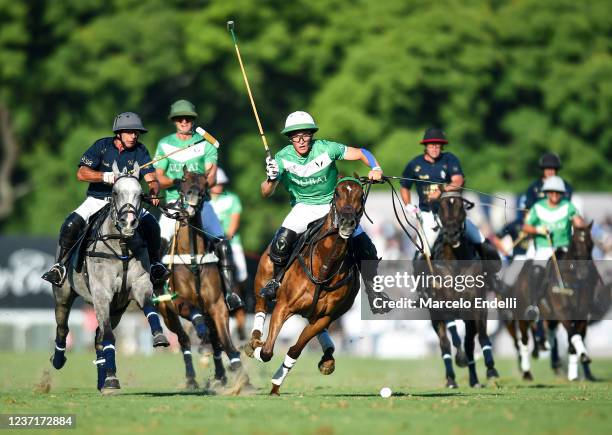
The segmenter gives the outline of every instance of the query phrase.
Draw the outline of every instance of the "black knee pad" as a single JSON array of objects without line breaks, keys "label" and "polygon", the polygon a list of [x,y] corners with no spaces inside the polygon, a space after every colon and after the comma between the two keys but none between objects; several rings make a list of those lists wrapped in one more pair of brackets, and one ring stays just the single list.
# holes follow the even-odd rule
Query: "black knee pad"
[{"label": "black knee pad", "polygon": [[59,243],[62,248],[67,249],[71,248],[80,236],[82,230],[85,228],[86,224],[85,220],[78,214],[76,212],[72,212],[66,219],[63,224],[61,228],[60,235],[60,239]]},{"label": "black knee pad", "polygon": [[233,267],[234,263],[233,262],[233,255],[231,245],[228,239],[222,239],[215,244],[215,253],[219,259],[221,267],[226,268]]},{"label": "black knee pad", "polygon": [[270,246],[269,256],[272,262],[278,265],[283,265],[287,262],[292,251],[295,243],[298,237],[297,233],[289,229],[281,227],[277,232]]}]

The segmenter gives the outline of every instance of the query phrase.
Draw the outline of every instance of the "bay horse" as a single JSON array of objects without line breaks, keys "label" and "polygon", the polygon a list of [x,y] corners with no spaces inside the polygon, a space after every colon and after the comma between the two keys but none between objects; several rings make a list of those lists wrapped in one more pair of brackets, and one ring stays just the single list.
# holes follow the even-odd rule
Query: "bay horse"
[{"label": "bay horse", "polygon": [[596,380],[590,369],[591,360],[587,352],[584,342],[589,321],[597,317],[601,318],[610,306],[610,289],[605,286],[592,257],[593,241],[591,235],[592,221],[589,225],[582,227],[574,227],[570,245],[567,251],[557,250],[558,269],[564,286],[560,285],[552,258],[548,261],[545,284],[546,292],[540,306],[548,322],[549,331],[553,333],[560,322],[567,331],[568,341],[568,380],[573,381],[578,380],[578,360],[581,362],[585,379],[592,381]]},{"label": "bay horse", "polygon": [[[274,344],[283,325],[291,316],[298,314],[307,319],[309,323],[302,331],[297,341],[288,351],[282,364],[272,378],[272,388],[269,395],[279,395],[281,385],[306,345],[313,337],[318,336],[323,345],[329,325],[350,309],[360,288],[359,275],[356,263],[350,256],[351,236],[357,227],[364,210],[364,191],[360,181],[352,177],[346,177],[338,180],[329,212],[318,225],[314,224],[296,244],[297,248],[289,261],[283,280],[277,292],[277,302],[273,309],[267,337],[262,342],[263,328],[266,314],[266,301],[256,291],[256,317],[261,316],[261,329],[254,327],[250,341],[245,347],[246,354],[264,362],[269,362],[273,355]],[[271,275],[273,266],[268,256],[269,246],[261,257],[253,288],[262,288]],[[318,366],[321,374],[331,374],[334,370],[333,346],[327,346]]]},{"label": "bay horse", "polygon": [[65,352],[68,329],[68,318],[74,301],[79,295],[88,303],[93,305],[98,323],[95,342],[98,372],[98,389],[104,394],[113,394],[121,388],[116,374],[114,329],[118,324],[130,301],[134,299],[147,317],[154,337],[153,346],[168,346],[168,341],[164,335],[152,302],[153,289],[149,273],[149,261],[146,245],[136,230],[141,210],[142,191],[139,181],[139,167],[137,162],[131,174],[126,172],[120,173],[115,161],[111,167],[115,175],[115,181],[109,203],[100,213],[98,220],[92,221],[91,242],[85,246],[83,267],[77,262],[81,249],[73,249],[72,258],[68,265],[67,278],[61,287],[53,286],[55,305],[56,329],[55,350],[50,362],[57,369],[61,369],[66,361]]},{"label": "bay horse", "polygon": [[[434,281],[434,285],[428,285],[426,291],[429,296],[438,301],[458,301],[462,299],[470,302],[472,308],[464,309],[442,309],[430,310],[433,328],[438,336],[446,373],[447,387],[457,388],[452,362],[450,343],[446,334],[446,325],[456,319],[464,320],[466,332],[464,344],[465,355],[469,372],[470,387],[481,387],[477,376],[474,357],[475,338],[477,334],[482,349],[487,370],[487,379],[499,378],[494,361],[491,342],[487,334],[487,311],[483,309],[474,309],[474,303],[476,299],[486,300],[486,287],[476,285],[460,290],[458,286],[444,286]],[[447,191],[440,196],[438,216],[440,221],[440,233],[434,245],[432,256],[434,270],[445,276],[476,276],[485,272],[484,262],[477,261],[474,247],[468,242],[465,232],[466,209],[473,208],[473,203],[463,198],[460,191]]]},{"label": "bay horse", "polygon": [[[190,339],[180,323],[179,316],[191,321],[202,332],[200,321],[204,320],[209,330],[209,336],[213,350],[213,357],[215,368],[215,383],[225,384],[227,380],[221,352],[225,351],[230,361],[230,370],[235,371],[242,367],[240,353],[233,344],[229,330],[229,312],[226,304],[217,263],[218,259],[208,248],[210,244],[202,228],[200,211],[208,191],[207,178],[205,174],[187,171],[184,166],[178,208],[184,217],[177,220],[177,228],[173,242],[175,246],[164,258],[165,263],[172,262],[172,273],[169,279],[169,290],[179,296],[172,301],[163,300],[159,304],[159,311],[169,329],[177,335],[183,356],[186,370],[186,387],[192,389],[198,387],[192,361]],[[158,294],[164,291],[156,288]]]}]

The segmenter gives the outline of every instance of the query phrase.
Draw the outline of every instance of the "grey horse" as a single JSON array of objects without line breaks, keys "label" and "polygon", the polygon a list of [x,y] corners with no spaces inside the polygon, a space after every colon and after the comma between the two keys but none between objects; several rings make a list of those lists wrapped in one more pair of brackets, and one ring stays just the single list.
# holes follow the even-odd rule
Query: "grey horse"
[{"label": "grey horse", "polygon": [[[98,389],[104,394],[114,393],[121,388],[116,376],[115,353],[115,339],[113,331],[132,298],[143,311],[149,322],[153,336],[153,346],[168,346],[169,342],[163,334],[158,315],[152,304],[153,288],[149,274],[149,260],[145,244],[136,230],[141,212],[142,191],[139,181],[139,165],[135,164],[132,173],[120,172],[115,161],[112,167],[116,179],[108,206],[101,212],[107,214],[100,217],[101,223],[92,229],[93,243],[86,248],[84,264],[81,270],[77,271],[72,263],[68,269],[67,279],[61,287],[53,287],[55,302],[56,328],[55,351],[50,361],[56,369],[61,369],[66,361],[65,353],[69,313],[76,297],[80,296],[88,303],[93,305],[98,323],[95,342],[97,358],[95,362],[98,367]],[[79,256],[76,251],[72,256]]]}]

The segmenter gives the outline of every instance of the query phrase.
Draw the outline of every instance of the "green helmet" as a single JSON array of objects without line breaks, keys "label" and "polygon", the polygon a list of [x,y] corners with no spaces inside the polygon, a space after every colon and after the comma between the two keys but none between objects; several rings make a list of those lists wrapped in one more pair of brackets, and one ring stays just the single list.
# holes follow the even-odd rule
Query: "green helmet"
[{"label": "green helmet", "polygon": [[183,116],[187,116],[196,118],[198,115],[195,110],[195,106],[190,102],[186,100],[178,100],[172,104],[170,109],[170,113],[168,117],[171,120],[176,117]]}]

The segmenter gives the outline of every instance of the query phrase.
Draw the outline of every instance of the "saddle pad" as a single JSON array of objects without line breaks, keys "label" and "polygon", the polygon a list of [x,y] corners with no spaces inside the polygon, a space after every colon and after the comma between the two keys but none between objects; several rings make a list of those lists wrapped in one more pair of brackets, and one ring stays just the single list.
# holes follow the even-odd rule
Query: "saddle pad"
[{"label": "saddle pad", "polygon": [[[173,264],[180,264],[191,265],[191,255],[187,254],[175,254],[174,256],[168,255],[164,255],[162,259],[162,263],[169,264],[171,258],[173,257]],[[213,253],[208,253],[204,255],[200,254],[195,255],[196,262],[199,264],[211,263],[215,263],[219,261],[218,257]]]}]

